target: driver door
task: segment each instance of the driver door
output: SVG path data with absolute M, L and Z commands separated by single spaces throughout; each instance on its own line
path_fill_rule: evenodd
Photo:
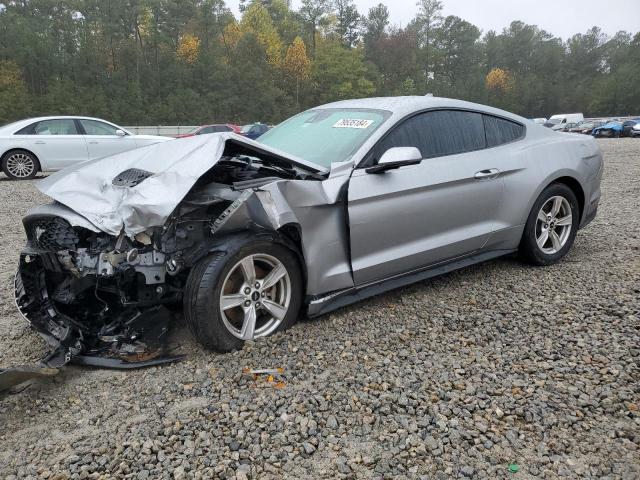
M 466 255 L 481 249 L 492 233 L 494 216 L 502 195 L 504 186 L 491 151 L 485 149 L 486 144 L 482 115 L 473 112 L 437 110 L 418 114 L 400 123 L 376 145 L 364 164 L 373 165 L 385 151 L 393 147 L 417 147 L 424 157 L 421 163 L 379 173 L 367 173 L 365 168 L 356 169 L 349 180 L 348 205 L 352 267 L 355 283 L 360 285 L 379 280 Z

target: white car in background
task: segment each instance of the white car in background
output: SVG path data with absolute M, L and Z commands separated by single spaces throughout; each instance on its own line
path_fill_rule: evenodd
M 146 135 L 135 135 L 119 126 L 101 119 L 88 117 L 55 116 L 26 119 L 0 127 L 0 165 L 3 172 L 11 179 L 31 179 L 40 171 L 45 172 L 56 171 L 73 164 L 112 155 L 144 146 L 169 140 L 169 137 Z
M 584 121 L 584 117 L 582 113 L 571 113 L 569 114 L 560 114 L 552 115 L 544 125 L 546 127 L 550 128 L 554 131 L 561 131 L 566 127 L 568 123 L 574 123 L 576 124 Z

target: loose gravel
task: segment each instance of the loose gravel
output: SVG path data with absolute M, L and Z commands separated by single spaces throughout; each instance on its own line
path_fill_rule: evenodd
M 499 259 L 380 296 L 311 321 L 302 321 L 287 332 L 249 344 L 241 351 L 223 356 L 201 350 L 181 325 L 175 334 L 175 343 L 189 358 L 175 365 L 125 372 L 66 366 L 62 374 L 0 399 L 0 477 L 7 478 L 422 478 L 640 478 L 640 319 L 640 139 L 601 140 L 606 165 L 600 214 L 592 225 L 578 234 L 574 249 L 561 264 L 545 268 L 526 267 L 513 258 Z M 13 272 L 24 237 L 19 219 L 30 206 L 45 201 L 30 182 L 9 182 L 0 177 L 0 366 L 33 363 L 47 350 L 16 312 L 12 297 Z M 244 368 L 284 368 L 284 387 L 257 380 L 242 372 Z

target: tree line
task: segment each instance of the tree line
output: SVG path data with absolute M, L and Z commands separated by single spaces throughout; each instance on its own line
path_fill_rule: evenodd
M 458 16 L 443 16 L 441 0 L 418 0 L 415 17 L 405 28 L 391 24 L 387 7 L 381 3 L 365 13 L 359 12 L 352 0 L 303 0 L 299 9 L 293 9 L 286 0 L 242 0 L 240 18 L 236 18 L 222 0 L 13 0 L 0 3 L 0 123 L 40 114 L 79 114 L 103 117 L 122 124 L 199 124 L 211 122 L 277 122 L 303 109 L 335 100 L 371 96 L 409 95 L 430 93 L 498 106 L 532 118 L 560 112 L 582 112 L 590 116 L 640 114 L 640 34 L 621 31 L 610 37 L 596 27 L 563 40 L 535 26 L 515 20 L 501 32 L 483 31 Z

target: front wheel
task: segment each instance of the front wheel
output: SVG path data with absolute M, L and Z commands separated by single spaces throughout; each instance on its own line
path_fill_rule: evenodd
M 548 265 L 556 263 L 568 253 L 575 239 L 579 223 L 579 206 L 574 192 L 565 184 L 556 183 L 549 186 L 542 192 L 536 201 L 528 217 L 522 239 L 519 248 L 519 254 L 525 261 L 537 265 Z
M 186 321 L 197 340 L 207 348 L 220 352 L 227 352 L 242 348 L 245 340 L 252 340 L 286 329 L 296 321 L 302 301 L 302 278 L 296 254 L 282 245 L 262 240 L 246 240 L 233 254 L 216 253 L 200 261 L 191 271 L 184 291 L 184 311 Z
M 40 168 L 39 162 L 35 156 L 29 152 L 24 150 L 15 150 L 9 152 L 2 157 L 1 166 L 3 171 L 8 178 L 15 180 L 24 180 L 34 178 L 38 172 Z

